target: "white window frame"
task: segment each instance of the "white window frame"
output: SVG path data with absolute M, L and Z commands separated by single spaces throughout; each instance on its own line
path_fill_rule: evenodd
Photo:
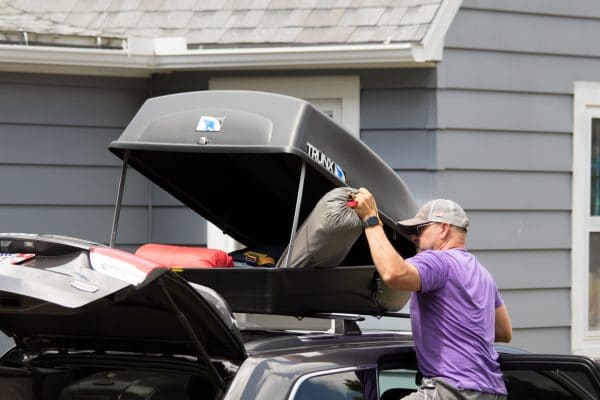
M 600 118 L 600 82 L 576 82 L 574 89 L 574 106 L 573 147 L 572 228 L 572 268 L 571 307 L 572 321 L 571 335 L 572 353 L 577 354 L 582 354 L 594 357 L 600 357 L 600 331 L 588 331 L 589 280 L 589 232 L 600 232 L 600 217 L 590 217 L 591 143 L 591 127 L 592 119 Z
M 331 107 L 335 113 L 340 113 L 339 118 L 335 115 L 334 119 L 356 137 L 360 137 L 360 78 L 356 75 L 337 75 L 333 76 L 296 76 L 274 77 L 214 77 L 209 79 L 209 90 L 253 90 L 277 93 L 304 99 L 314 103 L 319 109 Z M 229 251 L 239 248 L 238 244 L 228 236 L 222 234 L 221 230 L 212 224 L 207 222 L 207 247 L 218 248 Z M 338 106 L 341 100 L 341 108 Z

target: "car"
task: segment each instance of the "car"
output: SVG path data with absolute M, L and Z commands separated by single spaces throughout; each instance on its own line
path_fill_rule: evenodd
M 296 233 L 324 193 L 339 187 L 369 186 L 378 199 L 379 211 L 386 233 L 397 250 L 406 257 L 416 252 L 414 244 L 400 232 L 394 221 L 413 215 L 416 205 L 407 187 L 393 171 L 367 147 L 305 101 L 267 93 L 228 91 L 201 91 L 148 99 L 124 132 L 109 148 L 124 160 L 110 246 L 64 236 L 8 233 L 0 234 L 0 327 L 15 343 L 0 359 L 0 399 L 22 400 L 115 399 L 269 399 L 397 399 L 416 390 L 421 380 L 410 331 L 364 331 L 358 323 L 366 316 L 409 318 L 400 311 L 409 299 L 409 293 L 388 288 L 380 281 L 363 237 L 356 241 L 340 264 L 325 268 L 298 268 L 285 256 L 279 268 L 244 265 L 229 268 L 203 268 L 162 262 L 114 248 L 128 167 L 135 169 L 249 248 L 279 254 L 276 249 L 287 248 L 289 255 L 297 240 Z M 530 354 L 508 346 L 497 346 L 510 399 L 600 399 L 600 367 L 583 356 Z M 212 171 L 193 180 L 189 171 Z M 269 319 L 269 327 L 257 323 L 256 315 Z
M 188 281 L 168 268 L 122 251 L 75 239 L 48 235 L 2 234 L 0 240 L 6 254 L 37 254 L 25 264 L 2 264 L 0 284 L 0 327 L 15 340 L 15 346 L 0 359 L 1 398 L 17 400 L 34 399 L 280 399 L 396 399 L 416 389 L 420 379 L 410 332 L 362 332 L 357 323 L 361 316 L 346 314 L 303 314 L 298 309 L 298 316 L 335 320 L 334 328 L 322 331 L 250 328 L 239 329 L 226 301 L 212 289 Z M 534 355 L 499 345 L 500 362 L 511 399 L 597 399 L 600 393 L 600 369 L 587 357 L 567 355 Z

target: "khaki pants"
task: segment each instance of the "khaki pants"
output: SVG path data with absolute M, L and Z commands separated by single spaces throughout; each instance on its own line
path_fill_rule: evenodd
M 428 379 L 424 378 L 423 382 L 418 391 L 410 394 L 402 399 L 405 400 L 506 400 L 506 396 L 470 390 L 462 390 L 453 386 L 439 378 Z

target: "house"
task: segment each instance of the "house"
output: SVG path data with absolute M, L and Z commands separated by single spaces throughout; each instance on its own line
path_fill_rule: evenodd
M 464 205 L 473 223 L 468 246 L 492 272 L 510 311 L 515 329 L 513 344 L 534 352 L 577 353 L 600 356 L 600 195 L 600 41 L 600 4 L 592 0 L 559 1 L 427 0 L 172 0 L 1 0 L 0 5 L 0 173 L 4 188 L 0 194 L 0 230 L 61 234 L 108 242 L 120 162 L 106 150 L 147 97 L 184 91 L 229 88 L 276 91 L 308 99 L 365 141 L 406 181 L 420 203 L 435 197 L 451 198 Z M 118 244 L 130 250 L 145 242 L 177 241 L 184 244 L 224 244 L 219 232 L 142 178 L 129 176 Z M 195 171 L 199 180 L 210 171 Z

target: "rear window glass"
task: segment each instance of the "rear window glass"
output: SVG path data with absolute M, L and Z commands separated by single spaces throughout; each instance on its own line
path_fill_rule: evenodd
M 511 400 L 569 400 L 582 398 L 582 392 L 588 392 L 593 387 L 585 383 L 588 379 L 585 374 L 578 374 L 572 371 L 548 370 L 533 371 L 529 370 L 511 370 L 504 373 L 508 393 Z M 583 381 L 579 380 L 583 377 Z
M 377 386 L 375 378 L 376 374 L 374 369 L 335 373 L 326 375 L 316 376 L 308 379 L 301 384 L 294 398 L 296 400 L 312 400 L 317 399 L 340 400 L 377 400 Z

